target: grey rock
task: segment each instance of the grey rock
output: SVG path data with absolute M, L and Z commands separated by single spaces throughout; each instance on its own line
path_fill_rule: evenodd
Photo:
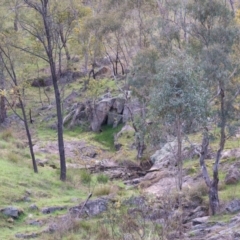
M 235 200 L 231 201 L 231 202 L 227 204 L 226 209 L 228 212 L 233 213 L 240 211 L 240 200 Z
M 30 210 L 34 211 L 38 210 L 38 206 L 37 208 L 36 204 L 31 204 L 29 207 Z
M 29 220 L 25 222 L 28 224 L 34 226 L 42 226 L 43 224 L 43 222 L 39 220 Z
M 113 105 L 113 108 L 116 109 L 116 110 L 118 114 L 122 114 L 124 109 L 125 103 L 126 102 L 125 99 L 121 98 L 116 98 L 116 99 Z
M 196 218 L 192 220 L 192 224 L 195 225 L 197 225 L 202 224 L 207 222 L 209 218 L 209 216 L 205 216 L 205 217 Z
M 86 216 L 86 215 L 90 217 L 98 215 L 106 211 L 108 207 L 109 199 L 107 198 L 98 198 L 94 200 L 89 200 L 85 205 L 85 202 L 84 202 L 78 206 L 70 208 L 70 210 L 69 210 L 71 214 L 77 217 L 81 217 Z
M 123 116 L 123 122 L 125 123 L 129 120 L 131 119 L 131 115 L 135 116 L 140 114 L 141 110 L 141 108 L 140 104 L 136 101 L 131 101 L 133 102 L 124 105 Z
M 93 108 L 92 113 L 91 128 L 94 132 L 98 132 L 100 129 L 103 123 L 106 121 L 108 113 L 110 110 L 113 104 L 114 100 L 111 98 L 107 99 L 105 99 L 97 103 Z
M 42 213 L 44 214 L 48 214 L 52 213 L 56 211 L 60 211 L 66 209 L 65 205 L 64 207 L 59 206 L 55 206 L 53 207 L 46 207 L 41 210 Z
M 25 212 L 20 208 L 15 206 L 10 206 L 5 208 L 4 208 L 0 210 L 3 214 L 10 217 L 17 218 L 22 214 Z
M 15 234 L 16 239 L 17 238 L 28 239 L 36 238 L 40 236 L 42 234 L 40 233 L 25 233 L 27 234 L 22 233 L 19 233 Z
M 240 180 L 240 171 L 236 168 L 230 168 L 225 178 L 225 183 L 228 184 L 235 184 L 239 182 Z

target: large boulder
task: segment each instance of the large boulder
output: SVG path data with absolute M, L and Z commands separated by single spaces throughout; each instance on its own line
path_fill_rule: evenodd
M 22 214 L 25 212 L 20 208 L 15 206 L 8 206 L 8 207 L 1 209 L 0 208 L 0 212 L 1 212 L 5 215 L 10 217 L 17 218 Z
M 90 114 L 91 116 L 91 129 L 95 132 L 101 131 L 100 130 L 101 126 L 105 124 L 115 127 L 120 123 L 122 122 L 122 113 L 124 108 L 125 100 L 121 98 L 114 98 L 108 97 L 110 98 L 105 98 L 94 104 L 95 105 L 91 107 L 92 110 Z
M 124 106 L 123 113 L 122 112 L 123 118 L 123 122 L 125 123 L 130 120 L 131 120 L 131 118 L 135 116 L 140 114 L 141 110 L 141 107 L 139 102 L 135 100 L 130 103 L 126 103 Z
M 112 106 L 114 101 L 112 98 L 110 98 L 102 100 L 93 106 L 92 111 L 91 129 L 95 132 L 99 132 L 102 125 L 107 121 L 107 117 L 108 113 L 110 110 Z
M 236 168 L 231 167 L 228 172 L 225 178 L 225 183 L 228 184 L 237 184 L 240 180 L 240 171 Z
M 176 159 L 175 155 L 177 147 L 177 142 L 175 141 L 167 143 L 161 148 L 162 149 L 156 151 L 150 158 L 150 159 L 154 165 L 153 166 L 154 169 L 159 169 L 166 168 L 172 165 L 176 165 Z

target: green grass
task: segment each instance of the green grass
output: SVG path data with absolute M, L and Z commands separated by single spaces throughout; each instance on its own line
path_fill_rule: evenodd
M 59 180 L 59 175 L 57 175 L 55 170 L 48 168 L 39 168 L 39 173 L 35 174 L 28 163 L 25 161 L 19 162 L 14 162 L 0 158 L 1 169 L 0 182 L 1 183 L 0 194 L 0 208 L 11 205 L 20 207 L 24 209 L 25 215 L 20 219 L 11 224 L 7 222 L 4 216 L 0 215 L 0 227 L 1 225 L 0 239 L 10 239 L 16 232 L 26 232 L 27 230 L 36 232 L 38 228 L 26 225 L 25 221 L 29 213 L 33 214 L 33 218 L 39 218 L 39 212 L 30 212 L 29 207 L 32 203 L 36 204 L 40 209 L 49 206 L 73 206 L 77 204 L 72 199 L 77 199 L 81 201 L 86 198 L 88 192 L 87 188 L 79 184 L 75 185 L 68 181 L 64 182 L 64 183 Z M 32 192 L 29 196 L 31 202 L 27 202 L 22 199 L 27 195 L 26 191 Z M 72 174 L 70 170 L 68 174 Z M 11 225 L 11 229 L 7 226 Z M 62 212 L 58 214 L 65 213 Z
M 111 151 L 115 151 L 114 142 L 114 134 L 118 133 L 121 130 L 122 126 L 123 125 L 120 125 L 115 128 L 114 128 L 111 126 L 106 126 L 102 127 L 102 132 L 100 133 L 96 133 L 93 137 L 92 139 L 100 143 L 106 147 Z

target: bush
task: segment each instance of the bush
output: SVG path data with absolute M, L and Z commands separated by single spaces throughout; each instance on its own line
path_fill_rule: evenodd
M 199 184 L 189 189 L 189 193 L 190 199 L 195 199 L 197 198 L 202 199 L 202 197 L 206 196 L 208 193 L 208 187 L 207 187 L 205 182 L 203 181 L 202 181 L 198 183 Z
M 100 185 L 102 186 L 98 186 L 94 191 L 94 195 L 97 196 L 109 195 L 111 191 L 111 187 L 108 185 Z
M 100 183 L 107 183 L 109 179 L 107 175 L 103 174 L 99 174 L 97 177 L 97 181 Z
M 83 170 L 81 170 L 80 175 L 81 182 L 85 184 L 89 184 L 91 182 L 92 178 L 92 177 L 89 171 L 85 169 Z
M 17 163 L 20 159 L 19 160 L 19 155 L 17 155 L 17 154 L 13 152 L 9 152 L 7 155 L 7 159 L 12 162 L 15 163 Z
M 9 128 L 5 130 L 1 133 L 1 138 L 5 140 L 5 141 L 9 141 L 12 137 L 13 139 L 12 129 Z

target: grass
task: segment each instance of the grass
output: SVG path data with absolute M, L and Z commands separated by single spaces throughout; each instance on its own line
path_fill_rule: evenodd
M 98 176 L 97 174 L 97 181 L 100 183 L 107 183 L 109 181 L 109 177 L 107 175 L 103 174 L 99 174 Z
M 14 234 L 18 232 L 34 231 L 39 230 L 38 228 L 29 226 L 25 224 L 25 220 L 27 219 L 29 211 L 29 207 L 32 203 L 36 204 L 40 208 L 50 206 L 72 206 L 75 204 L 72 199 L 78 199 L 80 201 L 86 198 L 88 192 L 86 187 L 78 185 L 73 185 L 67 181 L 64 183 L 59 180 L 59 177 L 53 169 L 47 168 L 40 168 L 38 174 L 33 173 L 32 169 L 29 169 L 28 164 L 24 160 L 21 162 L 13 162 L 6 159 L 0 158 L 1 170 L 0 183 L 1 181 L 0 196 L 0 208 L 10 205 L 15 205 L 24 209 L 25 214 L 22 219 L 15 221 L 11 224 L 11 228 L 7 227 L 10 223 L 7 223 L 6 218 L 0 215 L 0 226 L 2 226 L 0 234 L 0 239 L 10 239 Z M 26 191 L 32 193 L 29 195 L 30 203 L 23 200 L 26 195 Z M 39 218 L 39 212 L 31 212 L 34 218 Z
M 123 125 L 119 125 L 115 128 L 114 128 L 111 126 L 105 126 L 101 128 L 102 132 L 100 133 L 96 133 L 93 137 L 92 139 L 100 143 L 106 147 L 111 151 L 115 151 L 114 142 L 114 134 L 118 133 L 121 130 L 122 126 Z

